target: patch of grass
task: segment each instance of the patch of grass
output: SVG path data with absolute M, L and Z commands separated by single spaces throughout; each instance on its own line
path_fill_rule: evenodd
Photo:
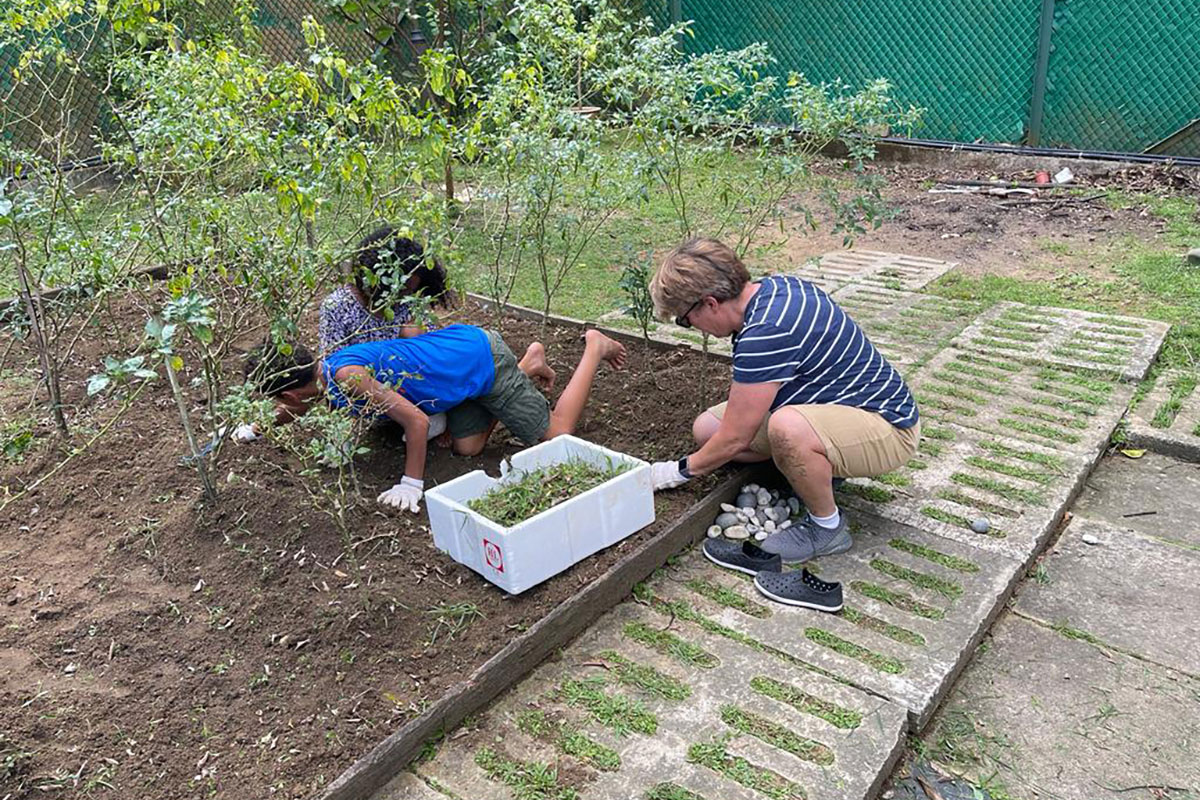
M 925 506 L 920 509 L 920 513 L 930 518 L 944 523 L 958 526 L 972 532 L 971 521 L 964 517 L 933 506 Z M 1006 538 L 1006 533 L 992 525 L 986 535 L 998 538 Z
M 1018 323 L 1005 326 L 997 321 L 983 326 L 981 330 L 987 337 L 1022 343 L 1036 343 L 1042 341 L 1045 336 L 1045 330 L 1027 330 Z
M 581 460 L 576 459 L 552 465 L 526 473 L 516 480 L 499 485 L 480 497 L 468 502 L 469 508 L 500 525 L 510 527 L 531 518 L 556 505 L 598 486 L 629 468 L 628 464 L 610 465 L 606 470 Z
M 1023 365 L 1014 363 L 1010 361 L 997 361 L 978 354 L 961 352 L 955 355 L 955 359 L 957 363 L 966 363 L 985 366 L 998 371 L 1012 373 L 1020 372 L 1024 367 Z
M 1038 420 L 1067 428 L 1086 429 L 1088 421 L 1061 417 L 1042 410 L 1021 406 L 1014 406 L 1008 411 L 1015 415 Z
M 953 441 L 956 437 L 952 430 L 944 428 L 939 428 L 932 426 L 922 428 L 921 434 L 923 438 L 942 441 Z
M 1194 374 L 1186 373 L 1180 373 L 1175 378 L 1170 387 L 1168 399 L 1156 410 L 1150 423 L 1152 427 L 1163 429 L 1170 428 L 1173 424 L 1178 413 L 1181 409 L 1185 400 L 1190 396 L 1197 386 L 1197 378 Z
M 954 600 L 961 596 L 963 592 L 961 585 L 949 580 L 919 572 L 881 558 L 874 558 L 869 563 L 870 567 L 886 575 L 909 583 L 915 586 L 938 593 L 950 600 Z
M 889 486 L 900 487 L 910 486 L 912 482 L 910 478 L 902 474 L 895 472 L 891 472 L 875 476 L 874 480 Z
M 889 502 L 896 497 L 893 493 L 883 488 L 871 485 L 864 485 L 847 482 L 842 484 L 837 491 L 855 495 L 872 502 L 879 503 L 884 503 Z
M 1103 395 L 1089 391 L 1058 384 L 1043 379 L 1039 379 L 1032 384 L 1033 389 L 1074 401 L 1087 404 L 1095 408 L 1102 406 L 1107 400 L 1107 394 Z
M 935 442 L 925 440 L 923 435 L 918 448 L 920 453 L 935 458 L 942 453 L 942 445 Z
M 428 646 L 432 646 L 440 640 L 452 640 L 468 628 L 473 621 L 484 618 L 483 614 L 474 603 L 456 603 L 454 604 L 443 604 L 430 608 L 426 613 L 434 619 L 429 630 Z
M 929 394 L 925 386 L 913 392 L 920 406 L 926 406 L 968 417 L 977 416 L 977 410 L 960 405 L 937 395 Z
M 950 373 L 959 373 L 986 380 L 997 381 L 1007 380 L 1010 376 L 1002 371 L 964 362 L 960 360 L 947 361 L 940 373 L 934 373 L 936 377 L 946 380 L 954 380 Z
M 1045 425 L 1018 420 L 1007 417 L 1001 417 L 996 421 L 1001 426 L 1017 432 L 1035 435 L 1054 442 L 1078 443 L 1080 439 L 1079 435 Z
M 645 800 L 707 800 L 703 796 L 672 783 L 666 782 L 655 785 L 646 795 Z
M 949 398 L 965 401 L 977 405 L 983 405 L 987 403 L 986 398 L 974 392 L 968 391 L 958 386 L 952 385 L 932 383 L 925 383 L 920 388 L 922 392 L 932 392 L 941 397 Z
M 642 622 L 629 622 L 624 629 L 624 635 L 680 662 L 686 665 L 704 669 L 715 668 L 719 663 L 719 659 L 699 646 L 684 640 L 670 632 L 656 629 Z
M 605 682 L 602 677 L 580 679 L 567 679 L 560 684 L 556 695 L 569 705 L 587 710 L 598 723 L 608 728 L 620 737 L 633 732 L 652 736 L 657 731 L 657 718 L 638 701 L 619 695 L 610 695 L 604 691 Z
M 693 591 L 723 606 L 731 608 L 748 615 L 760 618 L 765 618 L 771 615 L 771 610 L 761 604 L 747 599 L 737 592 L 718 585 L 702 578 L 694 578 L 687 581 L 685 585 Z
M 1015 502 L 1022 502 L 1032 505 L 1044 505 L 1045 499 L 1039 492 L 1014 486 L 994 479 L 973 475 L 966 473 L 955 472 L 950 475 L 950 480 L 964 486 L 990 492 L 996 495 Z
M 946 489 L 937 491 L 937 497 L 961 505 L 991 514 L 1007 518 L 1014 518 L 1021 516 L 1019 512 L 1002 505 L 970 496 L 960 490 Z M 953 524 L 962 524 L 966 527 L 970 528 L 970 522 L 961 517 L 955 517 L 955 519 L 943 519 L 927 514 L 933 518 Z
M 521 714 L 517 721 L 517 727 L 529 735 L 552 744 L 563 753 L 578 759 L 601 771 L 617 771 L 621 765 L 620 756 L 613 750 L 592 740 L 576 728 L 562 721 L 552 721 L 542 710 L 532 709 Z
M 858 660 L 879 671 L 890 674 L 901 674 L 904 670 L 904 664 L 897 659 L 880 654 L 841 638 L 823 629 L 814 627 L 809 627 L 805 629 L 805 637 L 819 645 L 845 656 Z
M 1103 398 L 1108 398 L 1115 384 L 1114 379 L 1103 377 L 1091 376 L 1077 372 L 1055 368 L 1043 367 L 1035 373 L 1038 380 L 1078 387 L 1090 391 Z
M 1045 238 L 1041 238 L 1035 241 L 1039 248 L 1048 253 L 1059 256 L 1067 256 L 1072 252 L 1069 244 L 1065 242 L 1060 242 Z
M 946 613 L 941 609 L 926 604 L 904 593 L 865 581 L 854 581 L 850 584 L 852 589 L 867 597 L 923 618 L 937 620 L 944 619 Z
M 924 559 L 934 563 L 962 573 L 977 573 L 981 570 L 978 565 L 968 560 L 949 554 L 898 537 L 890 539 L 888 543 L 892 548 Z
M 915 470 L 923 470 L 928 468 L 928 463 L 920 459 L 914 458 L 905 463 L 907 468 Z
M 1032 353 L 1034 349 L 1026 344 L 989 337 L 979 336 L 972 339 L 971 343 L 976 346 L 981 348 L 986 352 L 995 350 L 1006 351 L 1011 351 L 1019 353 Z M 1007 353 L 1000 354 L 992 353 L 992 355 L 1007 355 Z
M 790 685 L 765 676 L 753 676 L 750 681 L 750 685 L 753 690 L 768 697 L 787 704 L 803 713 L 820 718 L 841 729 L 852 730 L 858 727 L 862 722 L 862 714 L 817 697 Z
M 639 664 L 612 650 L 607 650 L 600 653 L 600 657 L 604 660 L 620 682 L 638 688 L 667 700 L 679 701 L 688 698 L 691 694 L 691 688 L 682 682 L 648 665 Z
M 513 789 L 515 795 L 522 800 L 578 800 L 578 791 L 573 787 L 559 784 L 557 770 L 549 765 L 536 762 L 525 762 L 507 757 L 487 747 L 483 747 L 476 753 L 475 762 L 492 780 L 503 783 Z
M 743 758 L 730 755 L 727 751 L 725 740 L 719 740 L 710 744 L 697 743 L 690 746 L 687 755 L 688 761 L 708 768 L 745 787 L 760 792 L 773 800 L 806 800 L 806 795 L 802 788 L 771 770 L 755 765 Z
M 26 455 L 36 442 L 35 431 L 35 421 L 28 418 L 23 419 L 17 418 L 4 423 L 0 428 L 0 456 L 9 463 L 19 463 L 23 461 Z
M 775 747 L 790 753 L 803 760 L 812 762 L 822 766 L 831 765 L 834 761 L 834 753 L 826 746 L 813 740 L 795 734 L 786 728 L 765 718 L 742 709 L 734 705 L 728 704 L 719 709 L 722 721 L 736 730 L 753 736 Z
M 1061 456 L 1011 448 L 1001 443 L 990 440 L 980 441 L 979 446 L 997 456 L 1025 461 L 1029 463 L 1038 464 L 1053 470 L 1060 475 L 1065 474 L 1065 461 Z
M 869 615 L 855 608 L 847 606 L 842 611 L 843 618 L 860 627 L 880 634 L 903 644 L 919 647 L 923 647 L 926 643 L 925 638 L 917 633 Z
M 1044 472 L 1017 465 L 1013 465 L 979 456 L 968 456 L 963 460 L 970 465 L 985 470 L 1045 485 L 1051 483 L 1055 476 Z

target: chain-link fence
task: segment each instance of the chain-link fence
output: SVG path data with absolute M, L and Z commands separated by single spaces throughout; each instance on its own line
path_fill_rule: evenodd
M 953 4 L 937 0 L 737 0 L 648 0 L 647 9 L 658 23 L 693 19 L 696 37 L 682 40 L 688 50 L 737 49 L 758 41 L 767 42 L 778 61 L 778 73 L 802 72 L 811 80 L 858 83 L 881 76 L 891 79 L 898 99 L 927 109 L 918 137 L 966 142 L 1026 143 L 1075 149 L 1200 155 L 1200 124 L 1187 128 L 1200 114 L 1200 2 L 1193 0 L 969 0 Z

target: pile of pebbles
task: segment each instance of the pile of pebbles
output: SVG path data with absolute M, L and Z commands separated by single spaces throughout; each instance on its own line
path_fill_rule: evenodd
M 707 531 L 709 538 L 723 537 L 730 540 L 746 540 L 751 538 L 761 542 L 773 533 L 787 529 L 802 516 L 804 509 L 799 499 L 792 493 L 783 494 L 778 490 L 770 490 L 751 482 L 742 487 L 734 504 L 721 503 L 721 511 Z

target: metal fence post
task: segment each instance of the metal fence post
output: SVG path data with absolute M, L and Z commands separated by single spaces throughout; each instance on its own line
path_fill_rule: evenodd
M 1030 146 L 1038 146 L 1041 140 L 1044 115 L 1044 108 L 1048 77 L 1048 70 L 1054 20 L 1055 0 L 1042 0 L 1034 78 L 1030 112 L 1025 142 Z

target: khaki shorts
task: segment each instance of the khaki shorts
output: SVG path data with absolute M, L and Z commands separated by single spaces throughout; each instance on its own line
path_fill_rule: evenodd
M 486 331 L 491 344 L 495 368 L 495 377 L 491 391 L 482 397 L 464 402 L 447 412 L 447 427 L 452 437 L 457 439 L 486 431 L 495 419 L 499 419 L 515 437 L 527 445 L 537 444 L 543 438 L 550 424 L 550 412 L 549 401 L 519 367 L 517 359 L 500 335 L 492 331 Z
M 763 455 L 772 455 L 768 432 L 769 417 L 779 414 L 800 414 L 809 422 L 822 442 L 836 477 L 873 477 L 896 469 L 915 456 L 920 437 L 919 424 L 903 429 L 895 427 L 877 413 L 845 405 L 783 405 L 764 419 L 750 445 L 752 450 Z M 727 403 L 722 403 L 708 409 L 718 420 L 723 417 Z

